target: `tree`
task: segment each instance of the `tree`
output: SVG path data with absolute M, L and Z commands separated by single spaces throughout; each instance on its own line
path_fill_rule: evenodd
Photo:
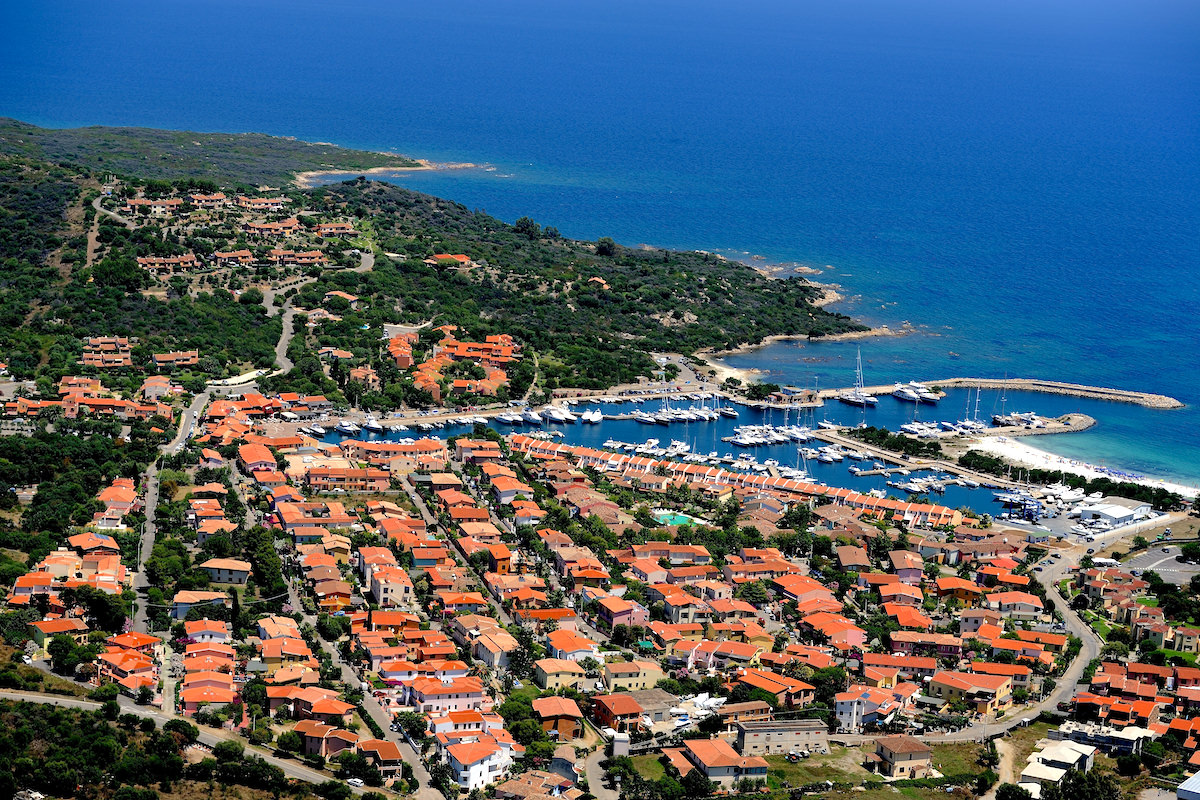
M 76 654 L 78 647 L 71 636 L 64 634 L 58 634 L 53 637 L 47 647 L 47 651 L 50 657 L 53 671 L 62 674 L 73 672 L 79 660 Z
M 531 240 L 537 240 L 541 235 L 541 229 L 540 225 L 530 218 L 526 216 L 516 220 L 513 228 L 514 232 Z
M 1140 774 L 1142 766 L 1142 762 L 1139 756 L 1131 754 L 1124 754 L 1118 756 L 1116 760 L 1116 767 L 1119 774 L 1129 777 Z
M 213 747 L 212 753 L 218 762 L 232 762 L 239 761 L 243 758 L 244 752 L 244 747 L 240 742 L 229 740 L 225 740 L 220 742 Z
M 1032 800 L 1032 794 L 1027 790 L 1014 784 L 1006 783 L 1001 785 L 997 788 L 996 795 L 996 800 Z
M 278 736 L 277 747 L 281 750 L 294 753 L 299 752 L 303 745 L 303 741 L 299 734 L 294 731 L 286 731 Z
M 617 252 L 617 246 L 613 239 L 609 237 L 602 237 L 596 241 L 595 250 L 596 254 L 601 256 L 610 257 L 615 256 Z
M 684 791 L 684 796 L 691 798 L 697 798 L 712 795 L 714 784 L 697 769 L 692 769 L 682 780 L 682 787 Z
M 1119 800 L 1121 796 L 1120 786 L 1112 773 L 1104 773 L 1094 770 L 1085 774 L 1075 770 L 1070 770 L 1059 785 L 1049 784 L 1043 787 L 1042 800 Z

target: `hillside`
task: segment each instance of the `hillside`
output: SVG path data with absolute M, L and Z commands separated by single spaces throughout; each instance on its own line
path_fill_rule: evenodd
M 0 360 L 17 379 L 36 379 L 39 396 L 53 399 L 58 381 L 66 375 L 96 375 L 111 390 L 130 398 L 156 369 L 154 354 L 199 352 L 184 365 L 166 370 L 188 392 L 198 391 L 206 381 L 289 364 L 277 358 L 284 351 L 297 368 L 261 385 L 265 390 L 326 392 L 341 400 L 348 366 L 375 369 L 383 380 L 357 401 L 383 411 L 438 400 L 414 388 L 414 374 L 396 368 L 379 344 L 389 325 L 455 326 L 464 341 L 509 334 L 526 356 L 513 365 L 498 400 L 567 387 L 599 389 L 649 376 L 656 369 L 650 353 L 733 348 L 779 334 L 820 336 L 861 329 L 853 320 L 812 305 L 821 289 L 801 279 L 771 279 L 747 266 L 706 253 L 623 247 L 610 240 L 574 241 L 525 217 L 512 225 L 452 202 L 363 178 L 318 188 L 257 191 L 248 187 L 321 164 L 370 166 L 390 157 L 255 135 L 237 136 L 103 128 L 51 131 L 0 120 L 0 259 L 6 266 L 0 287 Z M 131 349 L 125 363 L 98 370 L 83 363 L 85 337 L 128 337 Z M 282 340 L 281 307 L 327 314 L 293 339 Z M 349 352 L 332 372 L 317 360 L 321 348 Z M 187 258 L 187 268 L 151 269 L 146 261 Z M 363 302 L 331 306 L 330 292 L 354 295 Z M 427 358 L 437 340 L 416 341 L 416 355 Z M 220 208 L 203 207 L 206 192 L 221 196 Z M 349 234 L 321 234 L 321 225 L 344 226 Z M 202 152 L 179 155 L 195 135 Z M 463 392 L 454 403 L 471 404 L 477 392 Z M 469 370 L 440 379 L 484 377 Z M 112 170 L 121 174 L 114 184 L 100 186 Z M 219 258 L 220 253 L 244 253 L 238 261 Z
M 225 184 L 284 186 L 292 182 L 298 172 L 317 170 L 364 170 L 383 167 L 409 168 L 420 166 L 417 161 L 396 155 L 343 148 L 332 144 L 314 143 L 256 133 L 203 133 L 142 128 L 97 126 L 72 129 L 46 129 L 8 118 L 0 118 L 0 153 L 76 165 L 92 171 L 163 180 L 203 179 Z

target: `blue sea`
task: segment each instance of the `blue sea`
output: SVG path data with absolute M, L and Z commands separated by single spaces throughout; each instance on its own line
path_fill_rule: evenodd
M 526 214 L 569 235 L 710 251 L 820 269 L 814 279 L 839 284 L 848 299 L 837 308 L 872 324 L 917 325 L 915 335 L 850 343 L 778 344 L 729 361 L 800 385 L 846 383 L 860 346 L 869 383 L 963 375 L 1041 377 L 1146 390 L 1180 397 L 1189 407 L 1168 412 L 1080 400 L 1066 404 L 1101 419 L 1089 433 L 1039 438 L 1036 444 L 1072 456 L 1200 483 L 1200 323 L 1200 5 L 1188 0 L 969 3 L 933 0 L 820 3 L 801 0 L 509 2 L 231 2 L 157 3 L 6 3 L 0 34 L 0 113 L 50 127 L 101 124 L 272 133 L 484 167 L 399 176 L 394 181 L 512 220 Z M 1055 410 L 1063 398 L 1033 400 Z

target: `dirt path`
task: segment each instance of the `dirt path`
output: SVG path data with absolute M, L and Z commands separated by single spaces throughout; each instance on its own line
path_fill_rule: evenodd
M 1002 737 L 995 740 L 995 745 L 1000 759 L 997 768 L 999 778 L 997 782 L 987 794 L 983 796 L 983 800 L 995 800 L 997 790 L 1000 785 L 1006 783 L 1016 784 L 1018 776 L 1014 772 L 1015 753 L 1012 746 Z

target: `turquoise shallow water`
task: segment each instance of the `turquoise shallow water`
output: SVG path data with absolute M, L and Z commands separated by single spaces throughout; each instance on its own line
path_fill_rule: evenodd
M 587 0 L 563 5 L 531 0 L 337 4 L 303 0 L 170 4 L 122 1 L 11 4 L 0 27 L 0 113 L 51 126 L 105 123 L 271 133 L 491 166 L 487 169 L 405 175 L 397 181 L 512 220 L 526 213 L 572 236 L 720 251 L 812 265 L 846 290 L 844 310 L 872 323 L 916 322 L 920 335 L 862 342 L 870 382 L 965 374 L 1047 377 L 1166 393 L 1190 403 L 1186 410 L 1163 413 L 1106 404 L 1095 431 L 1038 443 L 1091 460 L 1128 460 L 1135 470 L 1194 478 L 1200 473 L 1200 388 L 1196 316 L 1200 292 L 1200 6 L 1186 0 L 982 4 L 864 0 L 858 3 Z M 779 345 L 730 361 L 768 370 L 787 382 L 846 381 L 855 344 Z

